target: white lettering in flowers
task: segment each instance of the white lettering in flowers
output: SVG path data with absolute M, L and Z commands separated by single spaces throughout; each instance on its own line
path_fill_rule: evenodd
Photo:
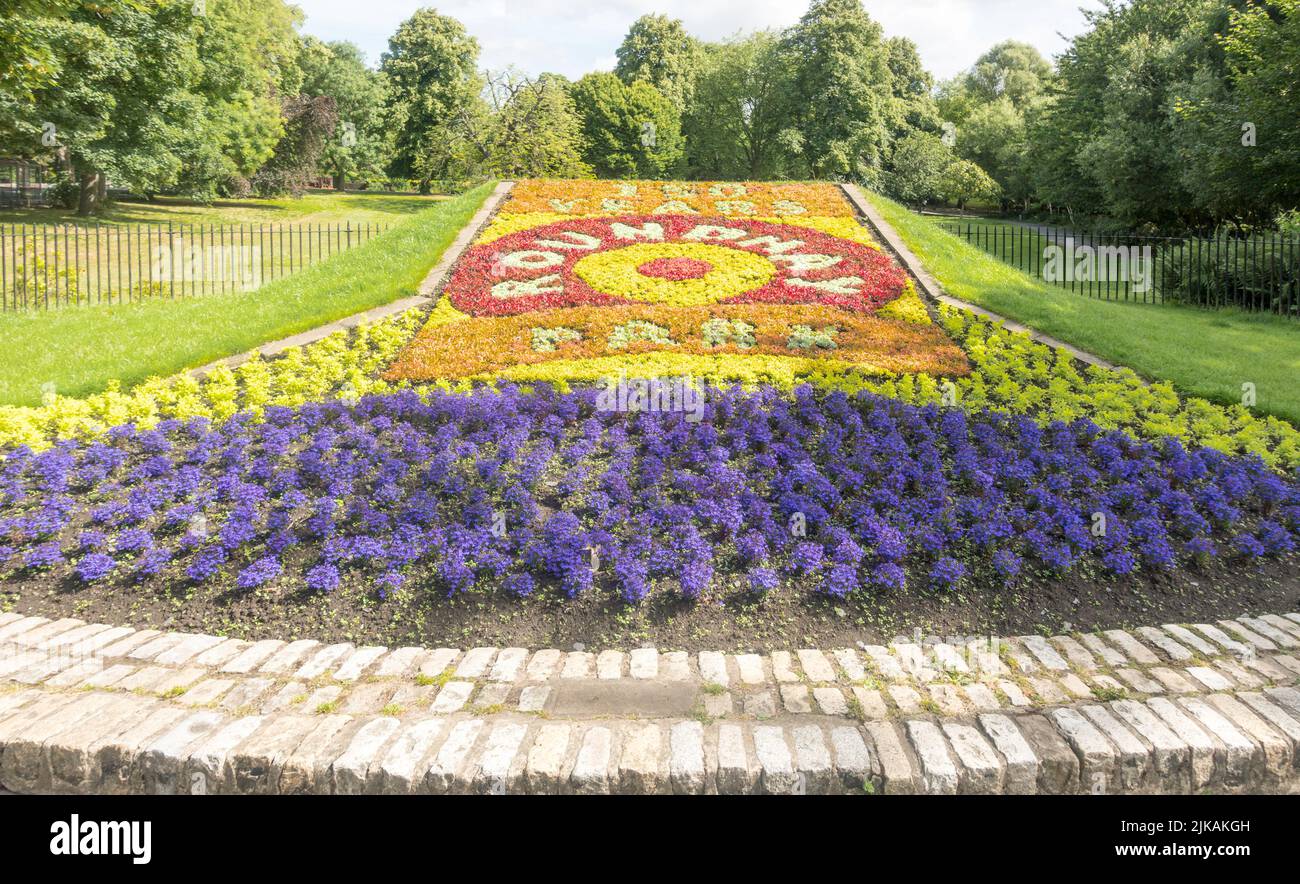
M 855 295 L 866 282 L 858 276 L 852 276 L 846 277 L 838 277 L 829 280 L 811 281 L 795 278 L 787 280 L 787 285 L 813 289 L 827 294 L 838 295 Z
M 651 241 L 664 241 L 664 231 L 662 225 L 654 222 L 646 222 L 640 228 L 615 221 L 610 228 L 612 233 L 616 238 L 626 240 L 634 240 L 643 239 Z
M 783 261 L 788 263 L 790 273 L 794 275 L 801 275 L 807 272 L 827 269 L 838 264 L 842 261 L 842 257 L 819 254 L 800 254 L 784 255 L 778 254 L 771 257 L 772 262 Z
M 602 244 L 602 240 L 598 237 L 576 231 L 560 231 L 556 236 L 569 238 L 573 242 L 566 242 L 556 239 L 547 239 L 537 240 L 534 244 L 537 248 L 552 249 L 583 250 L 594 250 Z
M 651 214 L 699 214 L 696 210 L 680 200 L 670 200 L 653 210 Z
M 491 290 L 492 297 L 499 299 L 509 299 L 537 295 L 563 292 L 563 287 L 559 274 L 549 274 L 535 279 L 522 281 L 514 280 L 503 281 L 494 285 Z
M 780 254 L 804 246 L 804 241 L 796 239 L 784 241 L 773 235 L 766 235 L 738 241 L 736 245 L 742 247 L 759 247 L 765 254 L 770 255 Z
M 557 266 L 564 262 L 563 255 L 553 252 L 534 250 L 523 250 L 506 254 L 499 259 L 502 267 L 516 269 L 542 269 Z

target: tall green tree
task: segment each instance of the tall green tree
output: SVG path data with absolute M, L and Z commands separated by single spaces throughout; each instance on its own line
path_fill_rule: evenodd
M 665 178 L 676 173 L 683 156 L 680 118 L 677 107 L 648 82 L 640 79 L 627 86 L 613 73 L 587 74 L 573 85 L 571 94 L 581 125 L 584 161 L 602 178 Z
M 62 17 L 43 20 L 39 25 L 58 54 L 55 77 L 32 92 L 31 101 L 16 105 L 15 135 L 33 145 L 52 138 L 76 171 L 80 186 L 78 214 L 91 214 L 103 202 L 107 180 L 148 193 L 178 182 L 194 136 L 193 120 L 202 116 L 203 104 L 195 90 L 202 73 L 190 3 L 160 2 L 99 7 L 75 6 Z
M 963 78 L 964 85 L 977 103 L 988 104 L 1005 98 L 1015 107 L 1023 109 L 1041 96 L 1051 83 L 1054 73 L 1051 65 L 1036 48 L 1029 44 L 1013 40 L 1007 40 L 994 45 L 979 58 Z
M 937 105 L 943 120 L 953 126 L 957 155 L 978 165 L 998 183 L 1004 200 L 1028 204 L 1032 199 L 1033 187 L 1027 159 L 1029 147 L 1026 117 L 1045 101 L 1054 80 L 1053 66 L 1031 45 L 1015 41 L 1002 41 L 982 54 L 971 68 L 939 87 Z
M 939 187 L 947 201 L 953 203 L 960 209 L 965 209 L 970 202 L 994 202 L 1000 199 L 1001 195 L 999 186 L 984 170 L 971 161 L 958 159 L 948 166 L 941 177 Z
M 5 103 L 30 102 L 36 91 L 52 84 L 60 71 L 57 48 L 51 43 L 49 25 L 52 20 L 65 19 L 70 11 L 80 5 L 76 0 L 9 0 L 0 16 L 0 107 Z
M 323 146 L 322 162 L 334 181 L 335 188 L 341 191 L 350 177 L 374 177 L 381 174 L 388 161 L 391 145 L 386 124 L 387 83 L 383 74 L 368 67 L 361 51 L 356 45 L 345 41 L 325 42 L 313 37 L 304 37 L 299 62 L 303 77 L 302 94 L 309 96 L 327 96 L 333 99 L 338 117 L 338 125 Z
M 394 156 L 390 167 L 395 175 L 417 179 L 421 193 L 429 193 L 433 179 L 455 178 L 467 172 L 472 148 L 465 140 L 460 121 L 481 99 L 482 80 L 477 71 L 479 44 L 457 20 L 423 7 L 402 23 L 389 42 L 389 51 L 382 56 L 381 69 L 389 81 L 388 115 L 394 139 Z
M 1029 164 L 1034 167 L 1041 197 L 1087 215 L 1106 215 L 1126 227 L 1182 228 L 1205 220 L 1185 179 L 1177 149 L 1180 127 L 1175 109 L 1186 82 L 1200 69 L 1213 69 L 1221 52 L 1214 37 L 1228 17 L 1226 0 L 1133 0 L 1124 4 L 1109 2 L 1100 10 L 1084 11 L 1091 29 L 1077 37 L 1059 60 L 1059 75 L 1049 103 L 1029 121 Z
M 1277 0 L 1268 4 L 1251 4 L 1233 9 L 1217 40 L 1224 52 L 1223 67 L 1203 64 L 1176 100 L 1178 149 L 1183 183 L 1206 215 L 1216 218 L 1267 223 L 1280 213 L 1300 207 L 1300 93 L 1296 87 L 1300 79 L 1300 0 Z
M 681 21 L 662 15 L 649 14 L 641 17 L 632 25 L 616 53 L 618 59 L 615 73 L 627 86 L 639 81 L 648 82 L 678 108 L 684 108 L 692 99 L 693 82 L 698 58 L 697 42 L 686 31 Z
M 297 93 L 302 79 L 298 66 L 300 11 L 282 0 L 206 0 L 201 4 L 180 4 L 191 9 L 202 73 L 194 89 L 202 103 L 202 112 L 191 121 L 192 141 L 181 183 L 192 195 L 205 196 L 218 191 L 235 194 L 244 190 L 246 180 L 271 158 L 286 129 L 281 102 Z
M 951 149 L 936 135 L 918 131 L 902 138 L 894 144 L 890 173 L 885 179 L 886 189 L 891 196 L 908 204 L 921 205 L 941 200 L 946 196 L 946 173 L 956 159 Z
M 696 81 L 693 103 L 682 121 L 692 174 L 699 178 L 760 180 L 781 177 L 789 164 L 786 133 L 791 111 L 792 85 L 779 36 L 772 31 L 761 31 L 706 47 Z
M 533 79 L 511 69 L 487 75 L 486 102 L 475 112 L 467 111 L 462 115 L 461 124 L 468 140 L 477 152 L 478 161 L 486 172 L 502 178 L 530 178 L 537 177 L 576 178 L 591 177 L 592 169 L 583 161 L 581 126 L 566 79 L 559 75 L 545 73 Z
M 886 62 L 890 73 L 890 99 L 887 116 L 891 139 L 901 138 L 916 132 L 938 133 L 942 130 L 938 106 L 933 96 L 934 79 L 922 63 L 916 44 L 908 38 L 896 37 L 885 41 Z
M 860 0 L 813 0 L 808 11 L 786 35 L 785 44 L 789 58 L 795 59 L 793 119 L 799 136 L 798 149 L 805 171 L 814 178 L 855 178 L 877 184 L 889 138 L 888 117 L 891 98 L 891 75 L 880 26 L 867 15 Z

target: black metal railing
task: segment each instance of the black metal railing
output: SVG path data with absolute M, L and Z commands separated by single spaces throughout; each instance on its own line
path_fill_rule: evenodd
M 1080 294 L 1104 299 L 1150 303 L 1178 303 L 1209 307 L 1232 307 L 1300 318 L 1300 236 L 1280 232 L 1246 233 L 1225 230 L 1181 236 L 1156 236 L 1075 231 L 1059 228 L 983 220 L 936 222 L 940 228 L 1040 280 Z
M 79 305 L 116 304 L 252 290 L 372 239 L 390 226 L 382 223 L 201 225 L 197 224 L 91 224 L 0 224 L 0 310 L 37 310 Z

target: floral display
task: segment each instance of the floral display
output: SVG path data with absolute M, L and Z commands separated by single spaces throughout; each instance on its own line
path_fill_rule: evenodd
M 67 576 L 79 582 L 170 580 L 198 584 L 226 580 L 243 590 L 290 578 L 324 592 L 351 578 L 386 593 L 416 577 L 422 589 L 450 593 L 491 586 L 574 595 L 595 588 L 636 602 L 657 589 L 693 598 L 736 589 L 725 577 L 742 573 L 750 591 L 770 591 L 781 575 L 835 597 L 861 588 L 888 593 L 909 580 L 947 590 L 973 578 L 1008 583 L 1028 568 L 1060 575 L 1086 566 L 1121 575 L 1140 568 L 1161 570 L 1215 556 L 1248 560 L 1291 553 L 1300 530 L 1300 483 L 1282 478 L 1255 458 L 1139 440 L 1084 419 L 1041 425 L 1028 417 L 908 404 L 863 392 L 852 395 L 800 386 L 790 396 L 772 389 L 709 389 L 700 422 L 681 414 L 602 410 L 592 387 L 565 393 L 504 387 L 471 395 L 400 393 L 266 410 L 260 422 L 243 413 L 217 425 L 205 419 L 164 421 L 148 431 L 124 426 L 96 443 L 65 442 L 40 454 L 18 449 L 0 464 L 0 574 Z
M 718 303 L 818 303 L 866 313 L 902 294 L 907 275 L 877 249 L 807 228 L 753 221 L 665 216 L 652 219 L 630 217 L 565 221 L 526 229 L 472 248 L 460 261 L 445 290 L 452 306 L 471 315 L 507 315 L 552 307 L 643 302 L 684 306 Z
M 872 374 L 921 372 L 937 376 L 960 376 L 970 371 L 965 355 L 937 326 L 906 323 L 814 305 L 769 305 L 698 307 L 582 307 L 547 310 L 501 318 L 477 317 L 424 329 L 384 376 L 392 380 L 426 381 L 441 378 L 521 377 L 510 369 L 545 364 L 562 357 L 557 378 L 577 376 L 574 360 L 610 359 L 613 370 L 627 361 L 625 354 L 654 354 L 726 355 L 720 367 L 706 375 L 713 380 L 728 376 L 728 360 L 736 372 L 729 379 L 741 380 L 746 369 L 764 356 L 804 360 L 803 372 L 858 369 Z M 809 347 L 812 338 L 824 343 Z
M 1189 397 L 1125 371 L 1091 367 L 959 308 L 927 305 L 831 185 L 522 181 L 452 270 L 435 305 L 198 378 L 185 375 L 30 408 L 0 407 L 0 579 L 10 586 L 211 586 L 245 593 L 276 585 L 321 594 L 359 588 L 382 597 L 397 592 L 607 593 L 632 603 L 662 593 L 696 600 L 804 589 L 827 596 L 915 589 L 997 588 L 1035 576 L 1120 575 L 1292 555 L 1300 527 L 1300 432 L 1284 421 Z M 697 408 L 652 407 L 661 380 L 685 377 Z M 608 398 L 611 379 L 644 385 Z
M 686 374 L 704 370 L 704 380 L 781 383 L 858 373 L 878 376 L 911 372 L 957 377 L 970 371 L 964 356 L 932 319 L 904 271 L 882 252 L 855 218 L 838 188 L 824 184 L 759 184 L 529 181 L 518 184 L 496 218 L 454 267 L 435 317 L 383 377 L 396 383 L 507 379 L 565 382 L 591 380 L 599 370 Z M 718 323 L 754 330 L 740 341 L 716 340 Z M 815 339 L 826 344 L 806 347 L 802 327 L 816 325 Z
M 969 356 L 971 374 L 952 378 L 955 405 L 973 413 L 986 408 L 1030 416 L 1042 423 L 1087 418 L 1105 429 L 1119 429 L 1152 442 L 1171 435 L 1190 445 L 1205 445 L 1228 454 L 1251 454 L 1278 470 L 1300 469 L 1300 431 L 1279 418 L 1253 414 L 1241 405 L 1223 406 L 1195 397 L 1181 397 L 1168 383 L 1145 384 L 1131 371 L 1077 365 L 1066 351 L 1056 351 L 959 308 L 940 306 L 944 328 Z M 166 418 L 208 417 L 215 420 L 248 410 L 255 418 L 266 405 L 289 405 L 334 397 L 386 392 L 400 386 L 375 377 L 373 373 L 392 362 L 421 324 L 422 312 L 414 310 L 354 331 L 351 336 L 336 334 L 303 348 L 291 348 L 275 360 L 253 360 L 232 371 L 216 371 L 200 382 L 186 376 L 151 381 L 125 392 L 112 390 L 83 399 L 60 397 L 40 407 L 0 406 L 0 452 L 23 445 L 41 451 L 61 439 L 93 439 L 126 422 L 146 430 Z M 943 379 L 921 373 L 882 379 L 847 373 L 824 361 L 815 366 L 750 357 L 742 362 L 729 358 L 727 372 L 718 358 L 673 356 L 673 366 L 700 378 L 715 377 L 748 384 L 771 383 L 787 389 L 817 370 L 821 385 L 851 392 L 866 390 L 915 404 L 944 403 Z M 605 365 L 572 361 L 564 371 L 568 379 L 602 380 L 613 370 L 648 376 L 667 374 L 669 368 L 643 356 L 636 363 Z M 564 387 L 564 379 L 547 374 L 545 366 L 521 365 L 506 373 L 518 381 L 545 380 Z M 426 321 L 426 328 L 466 318 L 443 302 Z M 877 313 L 910 299 L 906 295 Z

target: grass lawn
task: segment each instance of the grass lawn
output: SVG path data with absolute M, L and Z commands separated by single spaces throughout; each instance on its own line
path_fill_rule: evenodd
M 39 404 L 43 385 L 51 382 L 61 395 L 81 396 L 102 390 L 110 380 L 119 379 L 125 388 L 153 376 L 165 376 L 410 295 L 494 187 L 490 183 L 424 209 L 365 244 L 251 292 L 119 306 L 70 308 L 53 311 L 0 315 L 0 340 L 4 341 L 4 356 L 0 366 L 0 404 Z
M 99 221 L 105 224 L 140 223 L 227 224 L 266 224 L 286 222 L 317 223 L 352 223 L 397 222 L 449 198 L 445 196 L 427 196 L 391 194 L 339 193 L 325 191 L 309 193 L 299 198 L 218 200 L 206 205 L 175 197 L 158 197 L 152 202 L 113 202 L 103 215 L 91 219 L 77 218 L 75 211 L 60 208 L 8 209 L 0 211 L 0 224 L 81 223 Z
M 1038 281 L 938 227 L 944 219 L 924 218 L 881 196 L 868 192 L 868 198 L 951 295 L 1018 321 L 1116 363 L 1129 366 L 1145 377 L 1170 381 L 1181 391 L 1225 404 L 1241 402 L 1243 383 L 1255 384 L 1257 411 L 1300 423 L 1300 323 L 1278 317 L 1226 309 L 1212 311 L 1187 307 L 1113 302 L 1068 292 Z

